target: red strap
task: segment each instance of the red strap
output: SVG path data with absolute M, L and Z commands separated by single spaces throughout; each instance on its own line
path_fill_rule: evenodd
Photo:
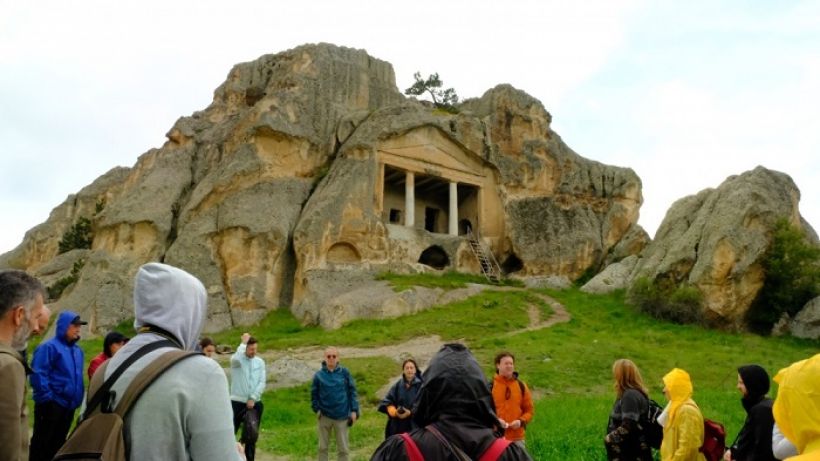
M 405 449 L 408 455 L 409 461 L 424 461 L 424 458 L 414 440 L 410 437 L 408 433 L 401 433 L 400 435 L 404 442 Z
M 496 461 L 506 449 L 510 445 L 511 441 L 503 437 L 496 439 L 490 447 L 480 456 L 479 461 Z

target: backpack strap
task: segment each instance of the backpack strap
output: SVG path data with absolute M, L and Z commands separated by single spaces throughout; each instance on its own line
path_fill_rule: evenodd
M 501 437 L 502 438 L 496 438 L 490 447 L 480 456 L 479 461 L 496 461 L 507 448 L 511 443 L 511 441 L 505 438 Z
M 435 423 L 431 423 L 424 428 L 431 433 L 459 460 L 467 461 L 471 461 L 470 457 L 462 450 L 458 447 L 454 445 L 435 427 Z
M 406 453 L 410 461 L 424 461 L 424 458 L 415 442 L 412 438 L 408 433 L 401 433 L 400 435 L 404 442 Z
M 104 377 L 108 362 L 107 360 L 93 376 L 90 383 L 88 394 L 88 403 L 81 419 L 84 419 L 91 415 L 96 409 L 105 399 L 108 404 L 110 401 L 110 392 L 111 388 L 115 382 L 127 368 L 139 359 L 150 352 L 163 347 L 176 347 L 174 342 L 167 340 L 152 342 L 141 347 L 130 356 L 114 371 L 110 377 L 100 384 Z M 101 407 L 101 411 L 111 411 L 107 406 Z M 100 378 L 95 380 L 99 374 Z
M 178 350 L 173 350 L 164 353 L 149 364 L 134 377 L 124 393 L 120 401 L 117 405 L 115 411 L 123 420 L 131 407 L 145 390 L 165 371 L 178 362 L 184 359 L 202 354 L 197 352 Z

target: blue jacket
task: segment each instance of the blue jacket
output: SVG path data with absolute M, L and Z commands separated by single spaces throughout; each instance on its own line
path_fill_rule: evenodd
M 66 340 L 65 335 L 71 322 L 78 314 L 71 311 L 63 311 L 58 317 L 55 336 L 39 345 L 34 352 L 32 362 L 32 372 L 30 379 L 35 403 L 43 403 L 52 401 L 65 408 L 73 410 L 80 406 L 84 393 L 83 374 L 84 358 L 82 349 L 77 345 Z
M 357 412 L 357 417 L 361 415 L 358 402 L 355 382 L 347 369 L 338 364 L 331 372 L 324 361 L 321 368 L 314 376 L 311 389 L 312 409 L 314 413 L 318 412 L 332 419 L 341 420 L 348 419 L 351 412 Z

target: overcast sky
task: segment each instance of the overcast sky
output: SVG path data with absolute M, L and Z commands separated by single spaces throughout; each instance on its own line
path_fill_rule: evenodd
M 761 165 L 790 174 L 802 192 L 800 211 L 817 230 L 820 219 L 820 2 L 672 1 L 603 1 L 599 2 L 533 1 L 300 1 L 102 1 L 0 0 L 0 254 L 20 244 L 26 231 L 45 220 L 52 209 L 114 166 L 132 166 L 140 154 L 161 144 L 176 119 L 206 107 L 234 64 L 308 43 L 325 42 L 362 49 L 393 64 L 400 90 L 409 87 L 414 71 L 438 72 L 447 87 L 454 87 L 462 98 L 479 96 L 498 83 L 509 83 L 539 99 L 553 116 L 553 128 L 574 151 L 593 160 L 634 169 L 642 179 L 644 200 L 639 223 L 653 236 L 668 207 L 679 198 L 719 184 L 727 177 Z

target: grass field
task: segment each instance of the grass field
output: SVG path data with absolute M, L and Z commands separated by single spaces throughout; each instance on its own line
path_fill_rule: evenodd
M 625 305 L 623 293 L 591 295 L 574 290 L 486 292 L 470 299 L 396 319 L 355 321 L 334 332 L 300 325 L 285 309 L 273 312 L 256 326 L 232 329 L 213 336 L 220 343 L 233 345 L 242 331 L 250 331 L 259 338 L 261 351 L 323 345 L 370 347 L 401 343 L 414 337 L 437 334 L 444 339 L 466 342 L 488 374 L 493 371 L 492 356 L 501 349 L 516 353 L 516 367 L 537 397 L 535 418 L 527 431 L 527 446 L 535 460 L 605 460 L 602 441 L 613 396 L 610 367 L 614 360 L 624 357 L 634 360 L 641 369 L 653 398 L 664 404 L 660 378 L 674 366 L 690 372 L 695 388 L 694 397 L 707 417 L 724 423 L 731 441 L 745 418 L 735 386 L 737 365 L 759 362 L 773 375 L 781 367 L 820 352 L 819 342 L 705 330 L 700 327 L 659 322 Z M 309 404 L 309 384 L 264 393 L 265 410 L 258 450 L 295 460 L 316 458 L 315 420 Z M 363 416 L 350 432 L 354 460 L 367 459 L 381 440 L 386 416 L 376 412 L 377 391 L 399 372 L 400 365 L 386 357 L 343 359 L 341 363 L 350 369 L 358 385 Z M 508 332 L 522 330 L 528 323 L 527 307 L 532 304 L 539 306 L 543 318 L 550 316 L 551 308 L 535 295 L 541 293 L 561 301 L 573 318 L 570 322 L 509 336 Z M 101 350 L 101 340 L 82 341 L 88 360 Z M 399 276 L 391 276 L 390 282 L 402 287 L 410 284 Z

